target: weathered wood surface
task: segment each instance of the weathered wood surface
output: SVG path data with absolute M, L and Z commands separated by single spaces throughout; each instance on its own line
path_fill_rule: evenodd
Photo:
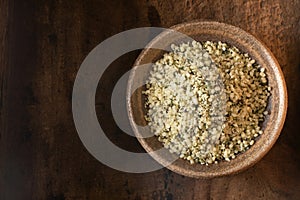
M 87 1 L 56 1 L 44 0 L 38 1 L 0 0 L 0 7 L 0 136 L 0 200 L 19 199 L 230 199 L 300 199 L 300 115 L 300 0 L 261 0 L 253 1 L 239 0 L 235 1 L 195 0 L 176 1 L 172 0 L 161 1 L 157 0 Z M 83 146 L 76 132 L 72 117 L 71 106 L 72 87 L 79 66 L 89 51 L 106 38 L 122 31 L 137 27 L 150 26 L 168 27 L 172 25 L 195 19 L 220 21 L 238 26 L 256 36 L 268 46 L 277 58 L 282 68 L 287 82 L 289 98 L 289 109 L 285 126 L 278 141 L 266 157 L 253 167 L 246 171 L 237 175 L 209 180 L 198 180 L 181 176 L 166 169 L 144 174 L 130 174 L 117 171 L 105 166 L 92 157 Z M 99 120 L 110 139 L 123 148 L 133 151 L 143 151 L 137 140 L 126 135 L 116 127 L 111 116 L 109 97 L 114 84 L 122 74 L 128 70 L 139 52 L 133 52 L 119 58 L 106 72 L 107 78 L 103 78 L 97 94 L 96 104 Z

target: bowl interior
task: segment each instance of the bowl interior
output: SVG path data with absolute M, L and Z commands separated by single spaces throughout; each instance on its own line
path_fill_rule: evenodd
M 190 165 L 188 161 L 182 159 L 178 159 L 174 162 L 166 167 L 173 171 L 183 175 L 194 177 L 201 177 L 205 178 L 219 176 L 236 173 L 253 165 L 265 155 L 270 149 L 278 138 L 284 122 L 287 108 L 287 98 L 285 82 L 279 65 L 270 51 L 259 41 L 251 35 L 244 31 L 234 26 L 216 22 L 191 22 L 172 27 L 172 29 L 184 34 L 197 41 L 221 41 L 237 47 L 244 52 L 246 52 L 262 66 L 265 67 L 269 83 L 272 89 L 267 108 L 270 114 L 266 118 L 262 125 L 264 133 L 258 138 L 253 146 L 248 150 L 229 162 L 222 161 L 217 164 L 212 164 L 208 166 L 197 164 Z M 148 125 L 144 118 L 146 111 L 144 104 L 145 102 L 145 97 L 142 93 L 146 86 L 139 87 L 135 90 L 136 86 L 142 85 L 148 79 L 150 68 L 146 68 L 141 70 L 132 70 L 128 83 L 127 102 L 129 117 L 132 127 L 139 141 L 148 153 L 163 148 L 162 144 L 158 141 L 156 137 L 144 138 L 140 137 L 150 130 L 148 129 L 141 129 L 138 127 Z M 135 63 L 136 66 L 149 63 L 153 63 L 159 59 L 166 51 L 163 50 L 151 49 L 161 45 L 162 48 L 169 49 L 171 43 L 179 43 L 187 39 L 184 37 L 174 37 L 174 32 L 170 31 L 165 31 L 156 37 L 139 56 Z M 150 154 L 160 163 L 165 166 L 166 160 L 174 155 L 166 151 L 163 155 L 154 153 Z

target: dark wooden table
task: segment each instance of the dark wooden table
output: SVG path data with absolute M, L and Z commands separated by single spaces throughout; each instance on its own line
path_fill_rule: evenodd
M 42 0 L 38 1 L 0 0 L 0 152 L 0 200 L 32 199 L 155 199 L 300 199 L 300 36 L 300 0 L 259 0 L 255 1 L 239 0 L 185 0 L 181 1 L 169 0 L 164 1 L 154 0 L 114 0 L 108 1 Z M 181 176 L 166 169 L 144 174 L 133 174 L 117 171 L 102 164 L 90 155 L 80 141 L 73 122 L 71 106 L 72 89 L 77 71 L 85 56 L 99 43 L 112 35 L 131 28 L 150 26 L 169 27 L 178 23 L 189 21 L 194 19 L 219 21 L 238 26 L 251 33 L 264 42 L 276 56 L 282 68 L 287 82 L 289 98 L 289 109 L 285 126 L 279 139 L 270 152 L 255 166 L 237 175 L 207 180 L 199 180 Z M 130 69 L 139 52 L 135 51 L 123 56 L 113 63 L 105 73 L 105 77 L 101 79 L 97 94 L 96 105 L 99 121 L 109 138 L 117 145 L 127 150 L 139 152 L 144 151 L 136 139 L 126 135 L 114 124 L 110 109 L 110 96 L 113 86 L 123 73 Z

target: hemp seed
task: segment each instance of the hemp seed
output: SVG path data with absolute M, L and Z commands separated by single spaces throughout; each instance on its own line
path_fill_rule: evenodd
M 192 41 L 178 45 L 171 44 L 172 51 L 166 54 L 153 65 L 144 93 L 146 98 L 145 106 L 147 110 L 145 118 L 152 132 L 158 137 L 158 141 L 162 142 L 164 147 L 192 164 L 197 163 L 206 165 L 217 163 L 222 160 L 229 161 L 252 146 L 257 138 L 264 132 L 259 125 L 269 113 L 267 109 L 268 99 L 271 94 L 271 88 L 268 84 L 266 69 L 262 67 L 246 53 L 244 53 L 237 48 L 220 41 L 216 42 L 207 41 L 203 42 Z

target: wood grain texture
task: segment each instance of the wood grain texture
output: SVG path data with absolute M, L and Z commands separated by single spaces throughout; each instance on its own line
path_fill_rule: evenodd
M 174 1 L 145 0 L 79 1 L 57 1 L 43 0 L 39 1 L 1 0 L 0 67 L 1 98 L 0 157 L 0 199 L 156 199 L 300 199 L 300 136 L 299 131 L 300 95 L 300 2 L 296 0 L 262 0 L 252 1 L 240 0 L 234 1 L 196 0 Z M 289 97 L 289 108 L 286 123 L 280 138 L 265 158 L 248 170 L 237 175 L 209 180 L 198 180 L 184 177 L 164 169 L 155 172 L 142 174 L 129 174 L 114 170 L 100 163 L 89 154 L 80 141 L 74 126 L 71 110 L 71 97 L 73 83 L 78 69 L 85 56 L 99 43 L 110 36 L 131 28 L 147 26 L 156 26 L 167 27 L 194 19 L 219 21 L 237 26 L 251 33 L 264 42 L 271 50 L 279 61 L 286 79 Z M 96 106 L 100 123 L 110 139 L 122 148 L 139 152 L 143 151 L 137 140 L 124 134 L 115 124 L 111 115 L 109 98 L 114 84 L 123 73 L 130 69 L 139 52 L 133 52 L 123 56 L 111 65 L 101 80 L 96 97 Z

